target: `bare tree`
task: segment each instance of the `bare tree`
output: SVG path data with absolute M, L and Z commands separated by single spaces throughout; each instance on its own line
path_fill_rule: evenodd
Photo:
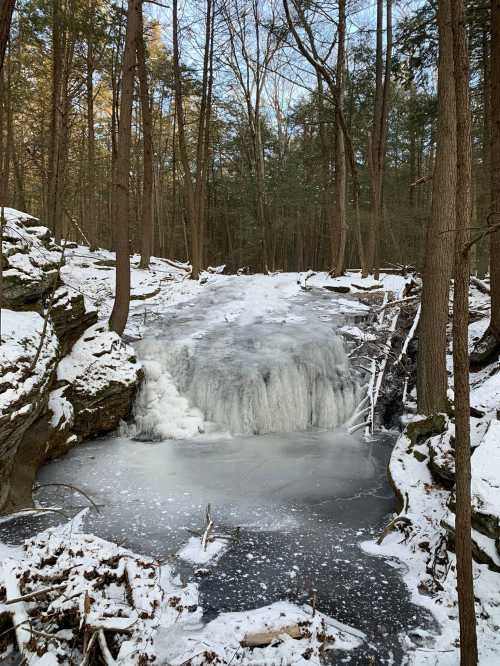
M 491 97 L 492 131 L 490 156 L 492 171 L 493 219 L 493 224 L 500 225 L 500 0 L 491 0 L 491 29 L 492 33 L 491 40 Z M 499 347 L 500 345 L 500 228 L 490 235 L 490 256 L 491 290 L 492 299 L 491 304 L 491 330 L 496 338 Z
M 140 15 L 141 9 L 140 4 L 142 0 L 128 0 L 127 21 L 125 43 L 122 65 L 120 107 L 118 138 L 116 148 L 116 163 L 113 173 L 113 190 L 112 221 L 115 233 L 116 255 L 116 281 L 115 300 L 109 323 L 110 329 L 122 336 L 127 322 L 130 302 L 130 259 L 129 236 L 129 183 L 132 111 L 136 62 L 137 43 L 139 36 Z
M 208 158 L 212 89 L 213 31 L 213 0 L 206 0 L 205 36 L 202 90 L 196 147 L 196 157 L 193 176 L 186 132 L 186 121 L 183 80 L 180 59 L 180 29 L 177 0 L 173 0 L 172 7 L 173 29 L 173 61 L 175 102 L 177 121 L 179 150 L 183 172 L 183 180 L 187 215 L 190 227 L 192 278 L 196 279 L 202 267 L 203 248 L 204 244 L 206 180 L 208 172 Z
M 338 92 L 334 73 L 328 65 L 325 58 L 321 58 L 316 47 L 312 31 L 298 0 L 290 0 L 295 10 L 296 20 L 292 17 L 289 0 L 282 0 L 288 27 L 294 39 L 299 51 L 326 83 L 330 95 L 336 105 L 337 121 L 344 139 L 346 153 L 352 180 L 353 202 L 358 253 L 363 275 L 368 273 L 360 222 L 360 212 L 359 208 L 360 190 L 359 172 L 351 135 L 345 117 L 344 110 L 338 98 Z M 307 46 L 297 30 L 297 25 L 305 30 L 310 43 Z
M 380 239 L 382 228 L 383 206 L 383 182 L 386 146 L 392 54 L 392 0 L 386 0 L 386 45 L 385 70 L 383 64 L 383 0 L 377 0 L 376 60 L 375 83 L 375 96 L 372 131 L 370 135 L 368 162 L 371 180 L 372 207 L 367 252 L 367 265 L 369 272 L 374 271 L 378 277 L 380 265 Z
M 92 251 L 97 248 L 97 213 L 95 203 L 95 193 L 96 185 L 95 172 L 96 162 L 95 158 L 96 146 L 94 120 L 94 94 L 95 53 L 94 34 L 94 25 L 96 13 L 96 0 L 90 0 L 88 10 L 88 16 L 86 26 L 86 94 L 87 118 L 87 199 L 86 203 L 87 207 L 87 232 Z
M 51 17 L 52 39 L 51 49 L 52 65 L 51 90 L 51 113 L 48 164 L 47 205 L 48 225 L 53 230 L 56 240 L 60 241 L 63 231 L 64 201 L 66 181 L 66 170 L 68 149 L 71 97 L 69 87 L 75 48 L 75 32 L 71 29 L 72 23 L 70 19 L 75 10 L 74 0 L 52 0 L 52 13 Z
M 463 0 L 455 0 L 451 3 L 456 109 L 457 143 L 456 219 L 454 273 L 453 332 L 456 491 L 456 518 L 455 545 L 457 560 L 457 583 L 459 607 L 461 664 L 465 666 L 475 666 L 478 660 L 472 561 L 471 526 L 470 396 L 468 342 L 469 312 L 469 252 L 465 249 L 468 241 L 472 215 L 472 154 L 471 115 L 469 95 L 469 61 Z
M 476 364 L 483 364 L 495 356 L 500 348 L 500 0 L 490 0 L 491 26 L 491 40 L 490 44 L 491 56 L 489 79 L 490 85 L 488 130 L 490 130 L 490 143 L 487 155 L 486 167 L 490 166 L 491 210 L 488 216 L 488 228 L 490 256 L 491 314 L 490 324 L 485 333 L 475 347 L 471 356 L 471 361 Z
M 450 251 L 455 223 L 456 171 L 456 136 L 453 43 L 450 0 L 440 0 L 437 15 L 439 35 L 438 90 L 438 108 L 436 154 L 432 185 L 432 206 L 431 219 L 427 229 L 423 275 L 422 304 L 419 331 L 417 386 L 418 406 L 420 413 L 429 414 L 448 411 L 449 407 L 447 398 L 448 378 L 446 363 L 449 292 L 453 255 Z
M 346 0 L 338 0 L 338 27 L 337 50 L 336 78 L 337 94 L 336 125 L 335 170 L 335 218 L 332 239 L 334 243 L 332 254 L 334 276 L 343 276 L 345 264 L 345 252 L 347 237 L 347 218 L 346 214 L 347 192 L 346 169 L 345 141 L 340 122 L 340 114 L 344 109 L 345 68 L 346 64 L 345 46 L 346 32 Z
M 0 11 L 0 75 L 2 73 L 6 50 L 9 39 L 12 17 L 15 5 L 15 0 L 2 0 Z
M 261 235 L 262 255 L 262 269 L 274 268 L 274 257 L 271 252 L 269 212 L 265 182 L 265 172 L 264 149 L 262 138 L 262 97 L 271 61 L 281 45 L 281 40 L 273 30 L 276 21 L 275 0 L 269 2 L 269 16 L 267 20 L 271 29 L 263 30 L 262 0 L 252 0 L 245 2 L 238 0 L 222 0 L 221 9 L 227 27 L 229 39 L 229 51 L 227 62 L 234 74 L 244 101 L 251 143 L 251 159 L 255 182 L 257 220 Z
M 141 236 L 142 240 L 140 268 L 147 269 L 149 265 L 152 248 L 153 238 L 153 134 L 151 102 L 149 91 L 146 61 L 146 49 L 144 31 L 142 5 L 142 1 L 139 5 L 139 20 L 137 44 L 137 65 L 140 88 L 140 95 L 142 118 L 143 148 L 143 182 L 142 205 L 142 221 Z

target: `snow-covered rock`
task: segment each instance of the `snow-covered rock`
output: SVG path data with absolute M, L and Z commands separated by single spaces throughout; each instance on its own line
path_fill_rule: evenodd
M 490 424 L 483 440 L 472 456 L 471 463 L 471 487 L 473 522 L 475 528 L 493 539 L 500 539 L 500 421 L 494 420 Z
M 25 213 L 9 208 L 4 208 L 5 223 L 3 231 L 3 240 L 2 244 L 4 260 L 2 293 L 0 297 L 2 306 L 15 309 L 24 308 L 35 309 L 42 299 L 57 283 L 57 270 L 61 260 L 61 248 L 53 243 L 48 229 L 40 225 L 39 220 Z
M 74 289 L 63 284 L 55 291 L 51 309 L 51 320 L 61 344 L 61 349 L 63 354 L 68 352 L 76 341 L 83 333 L 86 329 L 97 322 L 97 310 L 86 308 L 83 295 Z
M 48 229 L 31 215 L 5 207 L 2 246 L 3 287 L 1 297 L 2 310 L 0 361 L 0 512 L 32 506 L 31 489 L 39 466 L 47 460 L 65 452 L 81 439 L 114 429 L 128 414 L 141 374 L 131 349 L 104 327 L 95 327 L 98 315 L 92 302 L 86 305 L 82 280 L 75 279 L 73 284 L 64 284 L 62 248 L 56 245 Z M 48 316 L 44 331 L 43 317 Z M 77 348 L 68 356 L 75 342 Z
M 63 358 L 57 369 L 57 380 L 60 385 L 67 385 L 65 395 L 73 407 L 75 416 L 73 430 L 81 439 L 114 430 L 129 414 L 132 402 L 142 377 L 142 370 L 135 358 L 132 348 L 125 344 L 117 334 L 108 330 L 106 325 L 97 324 L 87 329 L 74 345 L 70 354 Z
M 7 309 L 1 309 L 0 379 L 0 509 L 19 508 L 19 487 L 11 482 L 11 475 L 24 436 L 46 409 L 49 397 L 49 391 L 58 358 L 59 344 L 52 326 L 49 322 L 43 334 L 44 322 L 40 315 L 34 312 L 17 312 Z

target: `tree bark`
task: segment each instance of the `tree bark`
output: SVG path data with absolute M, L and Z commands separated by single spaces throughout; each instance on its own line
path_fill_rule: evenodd
M 142 241 L 141 251 L 140 268 L 147 269 L 149 265 L 153 240 L 153 147 L 152 130 L 152 115 L 146 63 L 146 52 L 142 8 L 142 2 L 139 6 L 140 15 L 137 42 L 137 62 L 140 87 L 140 94 L 142 118 L 143 146 L 143 182 L 142 205 L 142 231 L 141 235 Z
M 187 216 L 190 228 L 191 252 L 190 260 L 192 268 L 190 278 L 197 279 L 201 269 L 199 247 L 199 227 L 196 212 L 195 191 L 188 154 L 185 130 L 185 118 L 181 67 L 180 63 L 179 40 L 178 0 L 173 0 L 172 7 L 173 27 L 173 64 L 174 82 L 175 102 L 178 130 L 178 142 L 184 178 L 184 190 Z
M 113 194 L 113 218 L 112 222 L 115 232 L 116 258 L 116 281 L 115 300 L 109 323 L 110 329 L 122 336 L 127 322 L 130 302 L 130 260 L 129 237 L 129 183 L 132 113 L 140 5 L 142 0 L 128 0 L 127 21 L 125 44 L 122 66 L 120 110 L 118 137 L 116 149 L 116 166 L 114 171 Z
M 94 87 L 93 82 L 95 65 L 93 31 L 92 23 L 95 16 L 95 0 L 91 0 L 89 8 L 89 19 L 87 29 L 86 77 L 87 126 L 87 213 L 86 217 L 87 221 L 87 232 L 92 251 L 96 249 L 98 245 L 97 230 L 97 213 L 95 203 L 95 192 L 96 188 L 95 169 L 95 139 L 94 116 Z
M 0 11 L 0 75 L 3 69 L 6 50 L 9 39 L 12 17 L 15 5 L 15 0 L 2 0 Z
M 492 212 L 491 224 L 500 224 L 500 0 L 491 0 L 491 105 L 490 109 L 491 117 L 491 148 L 490 152 L 491 168 Z M 500 345 L 500 229 L 490 235 L 490 270 L 491 292 L 491 330 Z
M 336 207 L 335 216 L 338 229 L 338 245 L 334 250 L 333 261 L 335 277 L 343 275 L 345 270 L 345 252 L 347 237 L 347 228 L 346 205 L 347 191 L 346 168 L 345 139 L 341 128 L 339 114 L 344 110 L 345 48 L 346 22 L 346 0 L 338 0 L 338 30 L 337 35 L 338 47 L 336 73 L 337 93 L 336 125 L 337 129 L 336 135 L 335 166 L 335 181 Z
M 448 377 L 446 363 L 449 290 L 453 258 L 453 252 L 449 250 L 453 243 L 455 220 L 456 174 L 456 136 L 453 43 L 450 0 L 440 0 L 438 7 L 439 52 L 438 75 L 438 108 L 436 158 L 433 179 L 431 219 L 427 229 L 423 274 L 422 303 L 419 331 L 417 382 L 418 409 L 420 413 L 429 414 L 449 411 L 447 395 Z
M 471 115 L 469 95 L 469 61 L 463 0 L 454 0 L 451 4 L 453 33 L 453 43 L 457 136 L 456 227 L 455 238 L 454 287 L 453 312 L 453 348 L 455 427 L 456 503 L 455 545 L 457 560 L 457 581 L 459 609 L 461 666 L 476 666 L 478 660 L 472 562 L 471 525 L 470 398 L 468 342 L 469 310 L 469 253 L 463 249 L 468 241 L 472 215 L 472 154 Z
M 386 0 L 386 46 L 385 69 L 383 62 L 383 0 L 377 0 L 377 25 L 375 87 L 375 99 L 372 131 L 370 136 L 368 165 L 370 170 L 372 204 L 367 251 L 367 267 L 369 272 L 374 272 L 378 279 L 380 265 L 380 238 L 382 229 L 383 207 L 383 183 L 385 162 L 387 127 L 392 56 L 392 0 Z

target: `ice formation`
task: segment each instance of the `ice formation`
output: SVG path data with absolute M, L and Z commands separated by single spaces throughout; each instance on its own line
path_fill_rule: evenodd
M 209 429 L 237 434 L 256 434 L 299 431 L 314 428 L 332 430 L 346 421 L 354 409 L 357 391 L 341 339 L 335 335 L 330 326 L 316 326 L 310 331 L 305 325 L 263 322 L 247 326 L 216 327 L 205 334 L 175 339 L 161 331 L 146 337 L 138 347 L 139 356 L 144 362 L 146 380 L 135 406 L 135 435 L 143 439 L 159 439 L 192 437 Z

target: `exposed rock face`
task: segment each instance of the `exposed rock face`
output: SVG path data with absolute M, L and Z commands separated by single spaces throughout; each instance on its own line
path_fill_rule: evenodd
M 12 491 L 15 487 L 12 482 L 11 476 L 17 454 L 26 433 L 44 413 L 47 407 L 49 390 L 55 371 L 59 352 L 58 340 L 50 323 L 47 327 L 40 354 L 35 367 L 30 370 L 40 345 L 43 322 L 42 318 L 36 312 L 16 312 L 3 308 L 2 313 L 2 342 L 0 349 L 0 509 L 9 510 L 20 507 Z
M 0 306 L 15 309 L 36 309 L 47 292 L 54 287 L 57 281 L 57 270 L 61 260 L 61 248 L 53 243 L 48 228 L 39 225 L 38 219 L 5 207 L 4 212 L 6 222 L 3 232 L 3 249 L 4 259 L 2 292 Z
M 106 327 L 97 325 L 97 311 L 86 308 L 83 295 L 63 282 L 58 275 L 61 263 L 61 248 L 54 244 L 49 232 L 35 218 L 11 209 L 5 209 L 6 223 L 3 232 L 3 287 L 0 356 L 0 513 L 32 506 L 31 490 L 38 468 L 43 462 L 62 454 L 83 439 L 111 431 L 129 414 L 133 398 L 142 378 L 142 372 L 134 357 L 132 349 Z M 39 357 L 34 364 L 44 325 L 43 318 L 48 302 L 52 305 Z
M 451 433 L 448 430 L 443 433 L 432 437 L 428 440 L 429 456 L 429 466 L 434 477 L 446 487 L 452 487 L 455 482 L 455 456 Z
M 62 284 L 56 291 L 54 295 L 51 312 L 51 319 L 57 335 L 60 341 L 61 351 L 63 355 L 69 352 L 72 346 L 85 330 L 97 322 L 97 311 L 86 309 L 83 295 L 72 288 Z
M 492 420 L 481 442 L 471 457 L 471 492 L 473 553 L 476 560 L 487 564 L 495 570 L 500 571 L 500 421 Z M 454 539 L 454 522 L 455 496 L 452 492 L 449 502 L 450 511 L 443 524 Z
M 130 347 L 124 343 L 118 335 L 109 331 L 104 325 L 96 324 L 87 330 L 75 344 L 71 353 L 60 362 L 57 373 L 57 378 L 60 385 L 67 384 L 66 395 L 74 408 L 75 416 L 73 430 L 81 439 L 115 430 L 121 420 L 129 415 L 132 402 L 142 377 L 142 371 Z
M 493 420 L 490 425 L 481 443 L 472 456 L 471 463 L 471 472 L 472 518 L 474 527 L 491 538 L 500 539 L 500 421 Z
M 30 507 L 32 503 L 32 488 L 39 466 L 48 460 L 64 454 L 73 446 L 78 443 L 78 438 L 72 431 L 74 420 L 74 410 L 71 404 L 64 395 L 66 389 L 63 387 L 50 392 L 46 408 L 25 432 L 22 438 L 15 457 L 10 480 L 12 491 L 10 497 L 10 506 L 16 508 Z

